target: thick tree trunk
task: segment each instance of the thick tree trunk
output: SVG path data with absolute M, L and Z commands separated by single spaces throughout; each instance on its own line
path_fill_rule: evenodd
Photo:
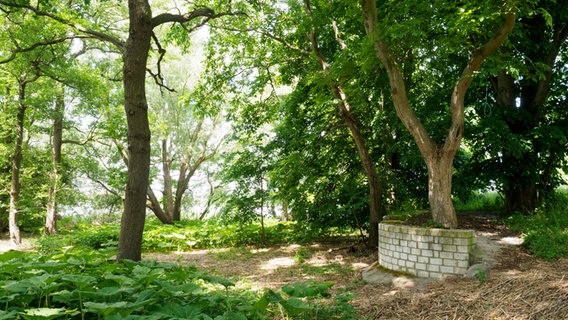
M 457 216 L 456 215 L 451 196 L 452 178 L 452 168 L 453 156 L 449 155 L 439 157 L 434 156 L 426 159 L 429 174 L 428 185 L 428 195 L 433 221 L 437 223 L 442 224 L 447 228 L 454 228 L 458 226 Z
M 56 97 L 54 114 L 53 119 L 53 129 L 51 145 L 52 153 L 52 171 L 50 175 L 50 186 L 48 192 L 48 198 L 46 218 L 45 229 L 46 234 L 57 234 L 57 195 L 59 180 L 59 171 L 61 163 L 62 138 L 63 128 L 63 122 L 65 106 L 64 95 L 64 88 L 62 84 L 60 84 L 61 90 Z
M 139 261 L 141 257 L 142 239 L 145 221 L 146 203 L 150 163 L 150 133 L 147 113 L 148 109 L 145 88 L 145 74 L 152 33 L 151 9 L 149 3 L 144 0 L 129 0 L 129 34 L 126 44 L 124 56 L 123 75 L 125 103 L 128 131 L 128 172 L 123 215 L 122 218 L 117 257 L 118 261 L 125 259 Z

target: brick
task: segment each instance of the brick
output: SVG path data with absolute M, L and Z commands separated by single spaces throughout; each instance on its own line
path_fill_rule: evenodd
M 415 263 L 411 261 L 406 261 L 405 265 L 407 268 L 411 268 L 414 269 L 415 267 Z
M 418 256 L 418 262 L 423 263 L 427 263 L 429 262 L 429 258 L 427 257 L 422 256 Z
M 430 249 L 430 243 L 422 242 L 421 242 L 417 244 L 417 247 L 420 249 Z
M 408 255 L 405 253 L 400 253 L 400 259 L 402 260 L 406 260 L 408 259 Z
M 407 247 L 408 245 L 408 241 L 406 240 L 401 240 L 400 243 L 401 246 Z
M 415 256 L 416 256 L 420 255 L 421 251 L 420 249 L 412 248 L 411 250 L 411 254 Z
M 438 251 L 442 251 L 443 250 L 443 246 L 442 245 L 437 243 L 434 243 L 430 245 L 430 249 Z
M 423 263 L 416 263 L 415 266 L 416 269 L 419 270 L 426 270 L 426 267 L 427 265 Z
M 457 248 L 457 252 L 465 253 L 469 252 L 469 247 L 467 246 L 458 246 Z
M 433 251 L 431 250 L 421 250 L 421 255 L 427 257 L 433 257 L 434 255 L 433 256 Z
M 447 244 L 452 245 L 453 243 L 453 239 L 451 238 L 441 237 L 438 242 L 438 243 L 443 244 Z
M 416 241 L 408 241 L 407 246 L 411 248 L 417 248 L 418 246 Z
M 411 248 L 407 247 L 402 247 L 402 251 L 403 253 L 410 254 L 411 252 Z
M 467 261 L 469 260 L 469 254 L 465 253 L 454 253 L 454 259 L 458 260 Z
M 431 272 L 439 272 L 440 268 L 438 265 L 428 265 L 427 268 L 428 271 Z
M 442 266 L 441 268 L 440 266 L 440 271 L 445 274 L 455 274 L 455 271 L 453 267 Z
M 458 247 L 455 245 L 450 245 L 446 244 L 444 245 L 443 246 L 443 250 L 441 251 L 450 252 L 458 252 Z
M 465 268 L 467 270 L 468 267 L 469 269 L 469 261 L 465 260 L 458 260 L 457 262 L 456 260 L 457 267 L 461 268 Z
M 443 263 L 442 263 L 444 266 L 455 267 L 457 266 L 457 261 L 453 259 L 443 259 Z
M 418 258 L 418 256 L 414 254 L 410 255 L 408 257 L 409 262 L 410 261 L 417 262 Z
M 440 258 L 449 259 L 453 259 L 454 257 L 454 253 L 452 252 L 440 252 Z
M 467 246 L 469 243 L 469 239 L 465 238 L 454 238 L 453 241 L 454 244 L 457 245 L 462 245 Z
M 437 265 L 442 265 L 442 259 L 438 258 L 430 258 L 430 264 Z

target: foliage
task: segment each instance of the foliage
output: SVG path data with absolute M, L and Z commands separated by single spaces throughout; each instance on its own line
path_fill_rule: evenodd
M 171 225 L 165 225 L 154 219 L 150 219 L 145 225 L 143 248 L 147 251 L 165 252 L 174 251 L 187 251 L 193 249 L 237 247 L 243 246 L 310 242 L 314 239 L 337 236 L 345 236 L 350 234 L 349 230 L 344 230 L 332 228 L 326 229 L 313 229 L 300 223 L 290 222 L 281 222 L 269 221 L 265 227 L 266 242 L 262 243 L 261 226 L 257 222 L 246 225 L 235 223 L 225 223 L 215 220 L 182 220 Z M 46 236 L 39 238 L 39 247 L 40 251 L 47 253 L 65 246 L 78 246 L 90 249 L 112 248 L 117 246 L 120 226 L 116 224 L 97 225 L 84 221 L 68 229 L 62 230 L 57 237 Z
M 554 196 L 543 206 L 537 210 L 534 214 L 528 215 L 517 214 L 508 218 L 506 222 L 512 229 L 524 233 L 524 244 L 530 253 L 538 257 L 548 260 L 555 260 L 561 257 L 568 257 L 568 212 L 566 212 L 568 205 L 568 195 L 564 193 L 556 192 Z
M 456 200 L 455 207 L 457 211 L 490 211 L 497 212 L 503 209 L 503 200 L 500 194 L 493 192 L 471 192 L 465 201 L 459 198 Z
M 119 265 L 109 258 L 115 250 L 86 251 L 67 248 L 51 255 L 43 256 L 31 253 L 11 251 L 0 255 L 0 299 L 3 309 L 0 313 L 0 318 L 25 319 L 171 319 L 272 319 L 278 310 L 269 307 L 269 303 L 282 305 L 278 315 L 299 319 L 314 319 L 318 317 L 312 310 L 326 310 L 318 300 L 322 297 L 328 297 L 331 283 L 295 283 L 282 288 L 283 292 L 270 290 L 260 297 L 257 292 L 237 290 L 232 282 L 220 277 L 211 276 L 193 267 L 184 267 L 173 264 L 150 262 L 134 262 L 126 260 Z M 356 313 L 344 296 L 339 296 L 336 305 L 327 311 L 331 316 L 336 308 L 352 316 Z

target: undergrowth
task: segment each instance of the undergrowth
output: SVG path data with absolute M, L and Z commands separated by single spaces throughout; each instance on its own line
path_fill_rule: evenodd
M 183 220 L 170 225 L 163 224 L 155 219 L 149 219 L 145 226 L 143 246 L 144 251 L 160 252 L 185 251 L 196 249 L 203 249 L 282 244 L 299 243 L 308 243 L 315 239 L 343 236 L 350 234 L 338 229 L 315 230 L 294 222 L 278 222 L 268 223 L 265 227 L 265 242 L 263 243 L 260 224 L 241 225 L 237 224 L 224 224 L 214 220 L 203 221 L 199 220 Z M 69 228 L 63 230 L 55 237 L 43 237 L 39 239 L 39 250 L 45 254 L 64 246 L 81 246 L 94 249 L 117 247 L 120 229 L 119 224 L 96 225 L 87 221 L 82 221 Z
M 236 288 L 232 282 L 224 278 L 212 276 L 191 266 L 184 266 L 168 263 L 125 261 L 119 264 L 109 257 L 115 254 L 115 249 L 91 250 L 64 248 L 50 255 L 12 251 L 0 255 L 0 319 L 195 319 L 355 319 L 356 311 L 348 302 L 353 297 L 348 293 L 340 293 L 332 297 L 329 290 L 333 283 L 306 282 L 286 285 L 280 290 L 267 290 L 260 292 Z
M 517 214 L 508 218 L 506 222 L 512 229 L 518 232 L 522 232 L 524 236 L 524 244 L 530 253 L 536 256 L 550 261 L 555 260 L 561 257 L 568 257 L 568 194 L 562 193 L 557 193 L 548 200 L 546 204 L 536 210 L 535 214 L 527 215 Z

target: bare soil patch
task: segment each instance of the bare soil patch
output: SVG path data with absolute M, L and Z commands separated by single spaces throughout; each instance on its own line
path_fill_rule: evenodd
M 145 255 L 145 259 L 173 262 L 198 266 L 213 274 L 232 278 L 237 284 L 260 290 L 265 287 L 277 289 L 284 285 L 298 281 L 331 281 L 335 283 L 334 290 L 347 289 L 356 295 L 352 303 L 360 312 L 362 318 L 375 319 L 568 319 L 568 258 L 552 262 L 541 261 L 529 255 L 522 246 L 509 240 L 519 237 L 498 222 L 493 215 L 471 214 L 459 214 L 461 226 L 477 231 L 478 236 L 483 236 L 499 248 L 492 267 L 486 279 L 453 277 L 430 283 L 418 289 L 366 283 L 360 279 L 362 270 L 377 261 L 376 250 L 369 251 L 363 245 L 347 246 L 353 243 L 333 241 L 308 245 L 291 245 L 262 248 L 238 248 L 211 250 L 198 250 L 190 252 L 177 252 L 168 254 L 150 253 Z

